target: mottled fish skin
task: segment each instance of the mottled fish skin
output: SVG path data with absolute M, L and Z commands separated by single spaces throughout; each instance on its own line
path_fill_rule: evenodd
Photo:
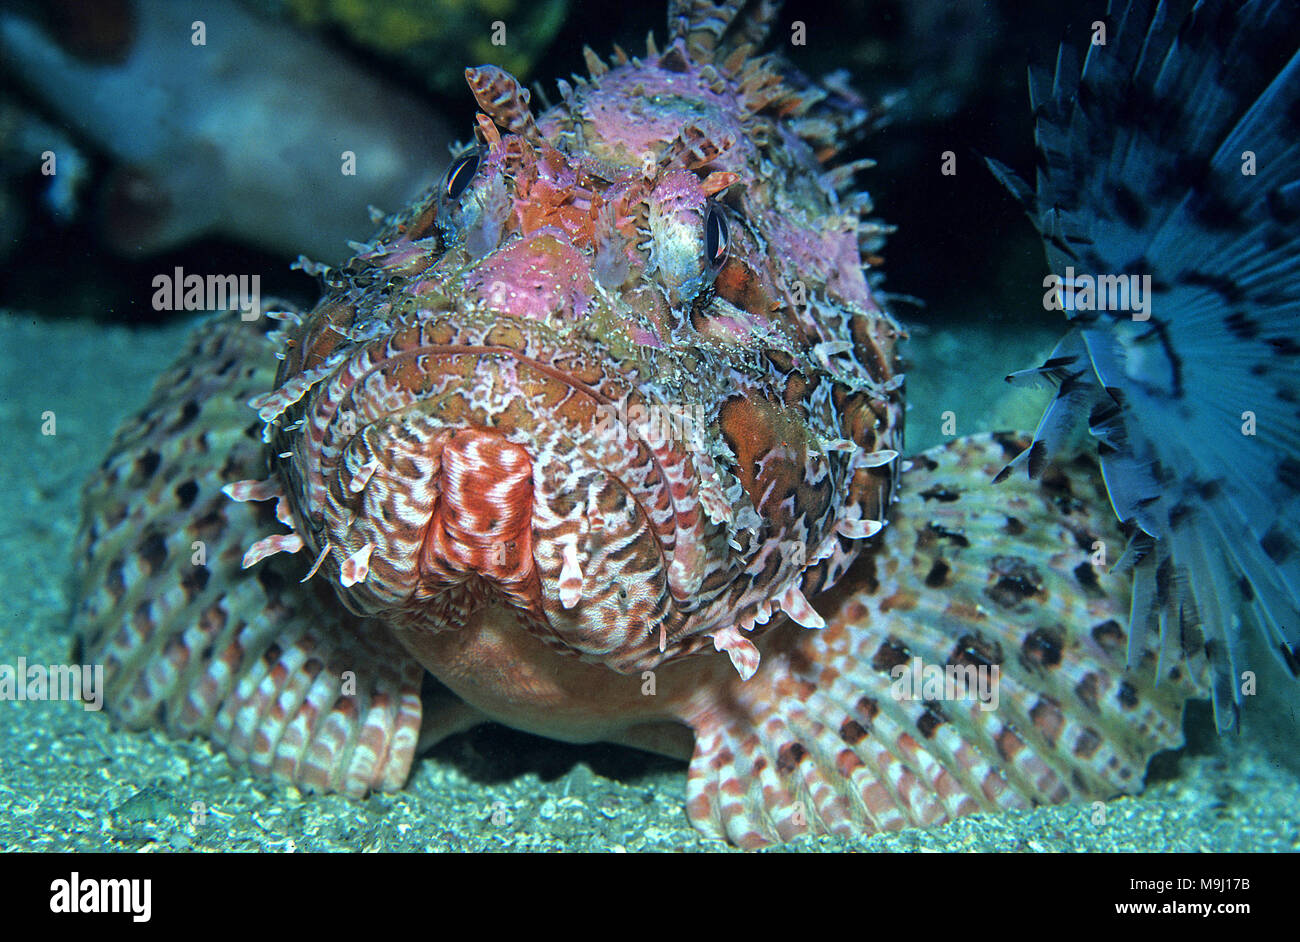
M 221 316 L 207 323 L 120 438 L 87 494 L 76 630 L 87 657 L 106 663 L 109 712 L 127 724 L 208 736 L 260 776 L 350 794 L 400 787 L 420 746 L 486 719 L 565 740 L 618 742 L 690 758 L 687 813 L 700 830 L 750 848 L 808 832 L 854 834 L 936 823 L 960 814 L 1135 791 L 1151 753 L 1180 744 L 1179 714 L 1204 673 L 1196 658 L 1161 663 L 1142 647 L 1124 667 L 1126 586 L 1088 562 L 1095 542 L 1123 540 L 1106 510 L 1095 466 L 1085 461 L 990 491 L 986 482 L 1022 443 L 1006 437 L 978 437 L 917 457 L 899 492 L 903 384 L 893 346 L 901 334 L 863 274 L 860 244 L 878 244 L 867 201 L 845 194 L 851 175 L 818 164 L 867 112 L 821 111 L 812 88 L 793 89 L 754 48 L 775 15 L 771 3 L 672 3 L 668 44 L 609 66 L 590 54 L 591 81 L 561 86 L 561 103 L 535 117 L 513 78 L 487 66 L 466 74 L 481 109 L 478 140 L 426 199 L 399 215 L 343 269 L 325 273 L 325 297 L 311 313 L 282 312 L 282 331 Z M 893 670 L 913 658 L 1001 671 L 999 706 L 895 698 Z M 639 427 L 635 414 L 685 406 L 694 420 L 666 440 Z M 460 705 L 420 700 L 425 669 L 463 700 Z
M 1033 74 L 1031 85 L 1039 153 L 1036 195 L 997 164 L 994 171 L 1024 198 L 1043 236 L 1054 274 L 1148 277 L 1145 311 L 1077 309 L 1067 314 L 1075 327 L 1041 368 L 1013 375 L 1012 380 L 1051 380 L 1059 390 L 1022 460 L 1033 474 L 1046 455 L 1065 446 L 1074 427 L 1086 423 L 1096 440 L 1115 513 L 1134 526 L 1124 565 L 1133 569 L 1136 588 L 1128 634 L 1139 641 L 1154 633 L 1165 648 L 1208 649 L 1213 665 L 1215 715 L 1221 730 L 1237 726 L 1245 671 L 1253 671 L 1246 635 L 1254 632 L 1295 677 L 1300 674 L 1300 222 L 1300 6 L 1289 0 L 1208 0 L 1195 4 L 1138 0 L 1110 4 L 1106 45 L 1090 45 L 1083 65 L 1077 50 L 1063 46 L 1054 75 Z

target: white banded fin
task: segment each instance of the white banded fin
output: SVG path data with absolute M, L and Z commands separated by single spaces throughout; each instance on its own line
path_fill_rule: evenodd
M 267 480 L 243 480 L 226 485 L 221 489 L 224 494 L 232 500 L 238 502 L 261 501 L 277 498 L 282 498 L 284 494 L 277 479 L 272 478 Z
M 760 652 L 734 625 L 715 631 L 711 636 L 716 650 L 725 651 L 743 681 L 748 681 L 757 671 L 760 661 Z
M 299 582 L 304 583 L 310 580 L 318 571 L 330 552 L 331 545 L 327 539 L 312 566 L 308 572 Z
M 347 588 L 365 581 L 369 574 L 369 560 L 375 544 L 368 542 L 346 559 L 341 567 L 340 576 L 340 582 L 343 587 Z
M 565 609 L 573 609 L 580 602 L 582 595 L 583 574 L 579 562 L 576 541 L 569 541 L 564 547 L 562 554 L 563 561 L 558 584 L 560 602 Z
M 277 520 L 291 529 L 293 529 L 293 521 L 289 503 L 286 497 L 282 496 L 277 499 L 276 510 L 275 512 Z
M 249 547 L 241 562 L 241 568 L 248 569 L 265 558 L 280 552 L 295 553 L 301 550 L 303 546 L 303 541 L 297 533 L 271 535 L 257 541 Z
M 276 308 L 264 311 L 265 316 L 276 321 L 283 321 L 288 322 L 296 326 L 300 326 L 302 322 L 301 317 L 296 310 L 281 308 Z
M 307 256 L 300 254 L 295 262 L 290 265 L 290 270 L 301 270 L 306 274 L 313 277 L 326 275 L 331 271 L 331 267 L 327 264 L 311 260 Z
M 803 627 L 811 629 L 822 629 L 827 625 L 820 615 L 811 605 L 803 594 L 797 584 L 791 584 L 780 599 L 780 607 L 791 619 Z
M 875 535 L 883 528 L 883 522 L 866 519 L 852 519 L 842 518 L 836 521 L 836 531 L 849 539 L 865 539 Z
M 256 396 L 248 400 L 248 405 L 257 411 L 259 417 L 264 423 L 269 423 L 282 414 L 309 392 L 311 388 L 333 373 L 338 364 L 344 359 L 344 354 L 336 353 L 317 367 L 297 374 L 277 390 Z
M 379 466 L 379 462 L 377 458 L 372 458 L 360 467 L 352 477 L 348 484 L 348 488 L 351 493 L 360 493 L 369 481 Z
M 828 451 L 851 452 L 858 450 L 859 446 L 851 440 L 843 438 L 838 438 L 829 440 L 823 443 L 824 449 Z
M 899 458 L 899 452 L 891 449 L 883 449 L 873 452 L 862 452 L 854 459 L 854 468 L 872 468 L 884 466 Z
M 815 357 L 829 368 L 831 363 L 831 358 L 837 355 L 850 352 L 852 348 L 852 342 L 843 340 L 820 342 L 814 346 L 813 351 Z

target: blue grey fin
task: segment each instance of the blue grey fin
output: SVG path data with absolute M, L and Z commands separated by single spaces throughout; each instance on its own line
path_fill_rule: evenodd
M 1106 44 L 1090 44 L 1081 68 L 1073 51 L 1062 47 L 1054 75 L 1030 75 L 1039 155 L 1036 196 L 1025 201 L 1044 239 L 1051 270 L 1063 278 L 1074 267 L 1077 283 L 1062 297 L 1074 330 L 1035 374 L 1060 387 L 1023 462 L 1033 471 L 1073 425 L 1086 421 L 1098 444 L 1104 476 L 1116 514 L 1134 530 L 1125 565 L 1132 565 L 1136 579 L 1130 638 L 1140 643 L 1147 631 L 1159 631 L 1162 652 L 1175 644 L 1203 644 L 1213 666 L 1215 714 L 1221 730 L 1236 725 L 1246 628 L 1253 625 L 1294 676 L 1300 669 L 1300 5 L 1291 0 L 1160 2 L 1111 3 Z M 1079 304 L 1078 276 L 1150 276 L 1129 284 L 1118 305 Z M 1005 167 L 989 162 L 994 174 L 1023 198 L 1025 190 Z

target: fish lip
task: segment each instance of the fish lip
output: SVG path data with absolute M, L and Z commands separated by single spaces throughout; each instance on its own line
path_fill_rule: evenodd
M 525 613 L 541 612 L 533 550 L 533 455 L 495 430 L 470 426 L 436 433 L 429 457 L 438 462 L 438 495 L 427 523 L 422 529 L 415 573 L 417 581 L 413 597 L 433 598 L 441 592 L 471 580 L 481 580 L 500 600 Z

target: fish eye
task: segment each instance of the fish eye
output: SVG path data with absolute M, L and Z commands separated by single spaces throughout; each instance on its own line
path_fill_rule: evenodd
M 445 196 L 451 200 L 457 200 L 465 191 L 478 170 L 480 159 L 478 152 L 472 152 L 458 159 L 452 166 L 448 172 L 445 187 Z
M 705 239 L 705 255 L 707 263 L 715 270 L 721 267 L 727 256 L 729 240 L 728 225 L 725 216 L 719 206 L 713 203 L 709 203 L 706 210 L 704 231 Z

